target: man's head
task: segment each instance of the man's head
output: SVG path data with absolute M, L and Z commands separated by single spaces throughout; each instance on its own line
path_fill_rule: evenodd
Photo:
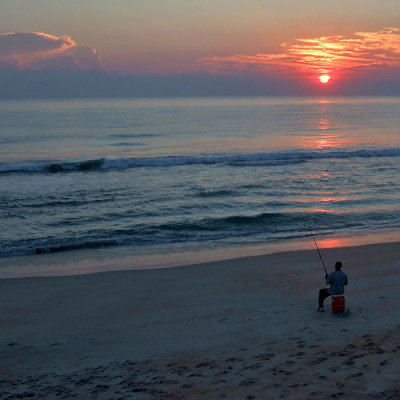
M 338 260 L 335 264 L 335 269 L 336 271 L 340 271 L 342 267 L 342 263 L 339 261 Z

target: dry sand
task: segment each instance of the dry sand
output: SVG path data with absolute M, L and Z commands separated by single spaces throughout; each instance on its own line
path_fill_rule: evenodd
M 323 287 L 323 272 L 316 251 L 304 251 L 243 258 L 167 269 L 100 273 L 88 275 L 42 278 L 1 279 L 0 287 L 0 399 L 34 398 L 41 399 L 292 399 L 400 399 L 400 341 L 400 268 L 400 243 L 392 243 L 346 248 L 324 249 L 324 256 L 330 265 L 340 258 L 349 277 L 345 303 L 350 311 L 349 317 L 334 317 L 330 310 L 330 299 L 326 300 L 326 313 L 316 312 L 318 288 Z

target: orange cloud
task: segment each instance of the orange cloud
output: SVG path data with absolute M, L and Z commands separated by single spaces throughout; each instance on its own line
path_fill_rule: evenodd
M 0 66 L 12 66 L 21 69 L 52 69 L 57 68 L 96 69 L 103 68 L 100 56 L 94 47 L 90 46 L 79 46 L 70 36 L 57 36 L 39 32 L 18 32 L 16 33 L 9 33 L 0 35 Z
M 297 39 L 295 43 L 282 43 L 282 54 L 241 54 L 224 57 L 208 57 L 200 59 L 199 63 L 211 72 L 226 72 L 233 69 L 254 69 L 264 71 L 274 71 L 297 70 L 307 74 L 357 70 L 366 68 L 387 67 L 400 67 L 400 28 L 387 28 L 377 32 L 357 32 L 352 37 L 340 36 L 328 36 L 316 38 Z

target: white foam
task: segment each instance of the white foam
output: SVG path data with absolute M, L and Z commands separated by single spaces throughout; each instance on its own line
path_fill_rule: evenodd
M 150 158 L 128 158 L 110 159 L 104 158 L 78 161 L 66 160 L 44 161 L 20 163 L 0 163 L 0 173 L 49 173 L 105 170 L 114 169 L 125 169 L 141 167 L 168 167 L 195 164 L 228 164 L 234 166 L 275 166 L 300 163 L 312 160 L 325 159 L 348 159 L 353 158 L 396 157 L 400 157 L 400 148 L 387 148 L 385 149 L 363 149 L 351 151 L 340 150 L 332 151 L 291 151 L 264 153 L 226 153 L 190 155 L 156 157 Z

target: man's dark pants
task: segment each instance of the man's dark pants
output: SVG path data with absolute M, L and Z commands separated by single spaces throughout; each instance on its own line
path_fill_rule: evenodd
M 327 297 L 331 296 L 327 288 L 322 288 L 324 289 L 320 289 L 319 294 L 319 307 L 322 308 L 324 303 L 324 301 Z

